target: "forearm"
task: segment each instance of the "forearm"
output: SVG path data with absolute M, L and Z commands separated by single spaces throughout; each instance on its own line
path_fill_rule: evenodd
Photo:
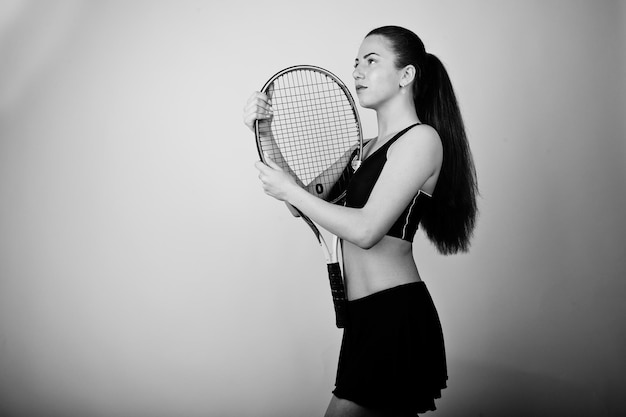
M 298 185 L 293 179 L 272 161 L 268 159 L 268 166 L 259 160 L 255 165 L 260 172 L 259 177 L 262 183 L 265 193 L 279 200 L 284 201 L 296 207 L 323 228 L 343 239 L 365 249 L 370 248 L 382 238 L 392 224 L 388 224 L 391 218 L 395 218 L 395 214 L 386 212 L 382 203 L 372 205 L 368 204 L 360 209 L 350 208 L 329 203 L 309 193 Z M 383 200 L 386 205 L 387 200 Z
M 329 203 L 312 195 L 305 190 L 299 187 L 294 187 L 289 193 L 287 197 L 287 202 L 296 207 L 320 226 L 342 239 L 364 248 L 371 247 L 380 237 L 376 238 L 374 232 L 369 228 L 371 223 L 367 217 L 367 212 L 362 209 L 351 208 Z

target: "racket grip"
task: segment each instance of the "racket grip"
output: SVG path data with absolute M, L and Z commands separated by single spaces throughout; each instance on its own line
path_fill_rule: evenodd
M 329 276 L 331 291 L 335 313 L 336 325 L 339 328 L 344 328 L 347 322 L 347 300 L 345 294 L 345 290 L 342 277 L 341 269 L 339 264 L 339 262 L 327 264 Z
M 294 217 L 301 217 L 300 214 L 296 208 L 290 204 L 286 202 L 285 203 L 286 205 L 289 210 Z

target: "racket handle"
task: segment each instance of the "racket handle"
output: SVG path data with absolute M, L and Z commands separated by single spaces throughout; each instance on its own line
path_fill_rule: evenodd
M 285 202 L 286 205 L 289 210 L 294 217 L 301 217 L 299 212 L 295 207 L 290 204 Z
M 335 311 L 336 325 L 339 328 L 344 328 L 347 321 L 347 300 L 345 294 L 345 290 L 342 277 L 341 269 L 339 264 L 339 262 L 327 264 L 329 276 L 332 297 Z

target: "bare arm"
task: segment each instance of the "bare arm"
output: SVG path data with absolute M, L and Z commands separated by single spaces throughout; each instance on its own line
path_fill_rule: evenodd
M 342 239 L 349 241 L 362 248 L 371 248 L 382 238 L 426 181 L 438 172 L 442 156 L 441 142 L 436 132 L 428 126 L 422 125 L 408 132 L 389 148 L 388 160 L 365 206 L 360 209 L 349 208 L 328 203 L 310 194 L 298 186 L 274 164 L 266 165 L 258 161 L 257 166 L 266 193 L 280 200 L 288 202 L 297 207 L 319 225 Z

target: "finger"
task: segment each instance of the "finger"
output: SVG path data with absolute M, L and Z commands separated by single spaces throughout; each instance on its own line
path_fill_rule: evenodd
M 271 99 L 270 99 L 265 93 L 257 92 L 255 101 L 259 110 L 263 110 L 267 113 L 271 113 L 273 112 Z
M 264 156 L 265 162 L 268 166 L 276 170 L 278 170 L 282 171 L 282 168 L 271 159 L 269 155 L 265 152 L 264 151 Z
M 244 107 L 242 119 L 244 123 L 249 129 L 254 130 L 254 124 L 256 120 L 269 119 L 273 117 L 273 110 L 270 103 L 267 101 L 266 96 L 262 93 L 254 93 Z
M 243 122 L 250 130 L 254 131 L 254 125 L 257 120 L 261 120 L 270 119 L 273 117 L 273 114 L 270 110 L 269 112 L 265 111 L 261 113 L 253 110 L 254 111 L 244 112 L 243 116 Z
M 259 92 L 254 92 L 250 97 L 246 103 L 244 107 L 245 111 L 252 111 L 256 109 L 260 109 L 267 110 L 271 109 L 271 102 L 267 95 L 263 93 Z
M 259 101 L 269 103 L 269 98 L 265 93 L 258 91 L 254 91 L 248 99 L 247 102 L 248 104 Z
M 269 103 L 259 103 L 254 104 L 244 112 L 255 116 L 259 119 L 267 118 L 271 118 L 275 112 Z
M 267 172 L 270 168 L 264 163 L 262 161 L 258 161 L 256 162 L 255 163 L 255 168 L 260 172 L 260 176 Z
M 271 100 L 269 96 L 265 93 L 261 92 L 255 92 L 254 95 L 255 100 L 260 103 L 262 103 L 268 106 L 271 105 Z
M 270 112 L 273 110 L 271 104 L 271 103 L 258 100 L 254 100 L 256 101 L 246 103 L 243 109 L 244 113 L 252 113 L 256 112 L 261 113 L 266 112 Z

